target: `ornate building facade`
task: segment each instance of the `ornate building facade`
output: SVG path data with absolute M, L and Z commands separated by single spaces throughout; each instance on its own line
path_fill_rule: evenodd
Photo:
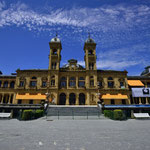
M 58 105 L 96 105 L 98 100 L 99 95 L 100 95 L 105 104 L 119 105 L 120 104 L 132 104 L 136 102 L 132 98 L 131 87 L 143 87 L 150 83 L 150 79 L 149 74 L 144 75 L 136 77 L 127 77 L 127 71 L 101 70 L 97 69 L 96 62 L 96 44 L 94 40 L 89 37 L 84 44 L 84 55 L 85 67 L 78 64 L 77 60 L 73 59 L 68 60 L 68 64 L 67 64 L 60 68 L 61 57 L 61 53 L 62 47 L 60 39 L 56 36 L 57 37 L 51 39 L 49 43 L 50 48 L 49 61 L 49 65 L 48 69 L 39 69 L 23 70 L 17 69 L 16 74 L 8 75 L 3 75 L 1 72 L 0 79 L 0 103 L 5 104 L 39 104 L 46 99 L 45 93 L 50 93 L 50 98 L 49 100 Z M 145 104 L 150 102 L 149 97 L 145 100 Z

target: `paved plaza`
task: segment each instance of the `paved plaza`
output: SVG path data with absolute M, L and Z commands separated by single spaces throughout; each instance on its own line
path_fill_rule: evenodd
M 135 120 L 119 121 L 115 121 L 107 119 L 91 120 L 60 120 L 48 121 L 44 118 L 39 119 L 31 121 L 19 121 L 15 119 L 9 120 L 0 120 L 0 150 L 117 150 L 115 149 L 122 150 L 150 150 L 150 120 Z

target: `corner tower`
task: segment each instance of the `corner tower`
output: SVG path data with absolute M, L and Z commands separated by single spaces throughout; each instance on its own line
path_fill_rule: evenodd
M 94 40 L 90 38 L 90 34 L 88 38 L 85 42 L 84 47 L 85 57 L 84 55 L 85 66 L 86 70 L 96 70 L 97 69 L 96 64 L 96 54 L 95 50 L 96 48 L 96 44 Z
M 62 47 L 60 39 L 57 37 L 57 34 L 56 37 L 52 38 L 50 42 L 49 43 L 50 48 L 49 63 L 49 70 L 59 70 L 60 66 L 61 56 L 61 51 Z

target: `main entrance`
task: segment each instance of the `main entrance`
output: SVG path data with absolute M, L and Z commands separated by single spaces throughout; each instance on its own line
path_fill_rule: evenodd
M 66 103 L 66 94 L 65 93 L 61 93 L 60 95 L 59 102 L 60 105 L 65 105 Z
M 80 93 L 79 96 L 79 105 L 85 105 L 85 94 L 84 93 Z
M 73 93 L 72 92 L 69 96 L 69 104 L 71 105 L 75 105 L 76 99 L 76 95 Z

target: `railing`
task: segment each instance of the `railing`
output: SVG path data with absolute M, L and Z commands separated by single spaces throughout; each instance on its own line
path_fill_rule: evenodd
M 65 119 L 78 120 L 87 119 L 85 120 L 92 119 L 100 119 L 101 112 L 88 112 L 90 111 L 84 112 L 78 112 L 72 111 L 71 113 L 69 112 L 68 114 L 68 111 L 64 112 L 66 111 L 61 112 L 63 111 L 53 111 L 55 112 L 51 111 L 53 112 L 46 114 L 46 120 L 49 116 L 51 120 L 52 119 L 59 119 L 57 120 L 63 119 L 61 120 Z

